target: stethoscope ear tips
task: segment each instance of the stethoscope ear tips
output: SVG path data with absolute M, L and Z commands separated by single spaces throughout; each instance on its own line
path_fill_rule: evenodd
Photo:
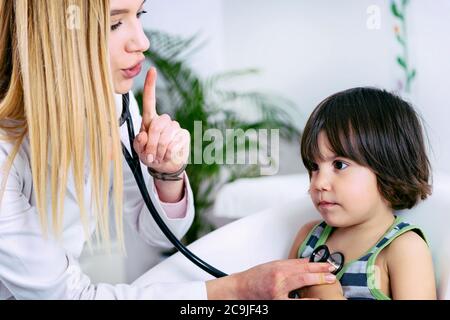
M 344 265 L 344 260 L 345 262 L 344 255 L 340 252 L 336 252 L 332 254 L 330 254 L 329 248 L 325 245 L 321 245 L 316 248 L 312 253 L 309 260 L 311 262 L 327 262 L 332 266 L 333 266 L 335 270 L 330 273 L 336 274 L 335 275 L 341 271 Z

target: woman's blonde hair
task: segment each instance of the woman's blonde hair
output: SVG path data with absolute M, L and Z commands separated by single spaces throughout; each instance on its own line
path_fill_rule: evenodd
M 47 236 L 50 223 L 56 235 L 61 236 L 63 224 L 64 203 L 69 171 L 73 174 L 80 213 L 86 239 L 89 239 L 89 218 L 85 207 L 84 188 L 85 161 L 89 160 L 92 179 L 93 214 L 96 219 L 97 234 L 109 244 L 110 239 L 108 206 L 111 166 L 113 174 L 113 195 L 116 227 L 119 243 L 123 245 L 122 211 L 123 186 L 121 148 L 112 80 L 109 61 L 108 42 L 110 25 L 109 0 L 0 0 L 0 139 L 13 143 L 13 150 L 3 167 L 3 181 L 0 189 L 3 194 L 10 169 L 25 137 L 29 136 L 31 168 L 37 207 L 43 232 Z M 51 220 L 47 216 L 47 187 L 51 192 Z

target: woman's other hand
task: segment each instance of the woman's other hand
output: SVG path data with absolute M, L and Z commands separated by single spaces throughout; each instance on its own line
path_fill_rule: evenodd
M 228 299 L 239 300 L 244 299 L 257 300 L 280 299 L 289 299 L 289 293 L 303 287 L 329 283 L 333 283 L 337 280 L 334 275 L 330 273 L 330 265 L 327 263 L 309 263 L 307 259 L 291 259 L 271 262 L 257 266 L 245 271 L 222 278 L 213 280 L 207 282 L 208 299 Z

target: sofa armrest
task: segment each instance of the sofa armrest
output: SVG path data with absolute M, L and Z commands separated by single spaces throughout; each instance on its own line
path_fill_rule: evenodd
M 223 186 L 217 195 L 212 213 L 216 217 L 234 219 L 242 218 L 247 216 L 281 204 L 293 201 L 307 195 L 309 184 L 309 179 L 308 174 L 301 174 L 240 179 L 234 182 Z

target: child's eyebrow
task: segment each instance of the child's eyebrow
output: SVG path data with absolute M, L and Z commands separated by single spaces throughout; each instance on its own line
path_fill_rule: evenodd
M 319 159 L 326 162 L 329 161 L 336 159 L 338 157 L 340 157 L 338 155 L 334 154 L 332 155 L 328 156 L 330 157 L 324 157 L 322 154 L 321 157 L 318 159 L 315 160 L 319 160 Z

